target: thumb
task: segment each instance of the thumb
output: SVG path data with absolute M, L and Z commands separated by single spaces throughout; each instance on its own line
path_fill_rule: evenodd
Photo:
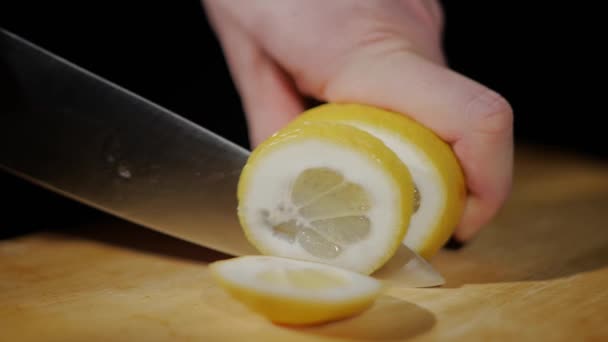
M 455 234 L 456 240 L 465 241 L 473 237 L 477 231 L 494 217 L 508 196 L 511 188 L 513 143 L 512 139 L 512 110 L 508 102 L 494 91 L 443 66 L 431 62 L 405 49 L 385 49 L 379 44 L 355 52 L 345 59 L 346 63 L 326 82 L 321 95 L 328 102 L 361 102 L 407 114 L 436 133 L 451 145 L 464 171 L 469 194 L 463 216 Z

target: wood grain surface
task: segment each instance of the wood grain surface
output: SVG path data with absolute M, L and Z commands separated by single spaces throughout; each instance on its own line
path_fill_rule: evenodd
M 352 340 L 481 341 L 608 341 L 608 164 L 541 150 L 519 149 L 516 154 L 515 182 L 511 198 L 499 215 L 472 243 L 457 251 L 442 250 L 432 261 L 448 282 L 444 287 L 428 289 L 391 288 L 371 309 L 356 317 L 316 327 L 292 328 L 272 324 L 233 300 L 212 282 L 206 268 L 208 262 L 228 257 L 109 217 L 72 230 L 39 232 L 0 242 L 0 341 L 324 341 Z

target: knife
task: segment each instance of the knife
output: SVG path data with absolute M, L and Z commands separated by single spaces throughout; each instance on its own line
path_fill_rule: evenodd
M 238 221 L 236 191 L 240 173 L 248 158 L 249 151 L 206 129 L 130 91 L 108 81 L 0 27 L 0 168 L 42 187 L 120 218 L 162 233 L 234 256 L 260 254 L 245 237 Z M 400 251 L 378 274 L 381 278 L 406 287 L 426 287 L 442 285 L 445 280 L 428 262 L 402 244 Z

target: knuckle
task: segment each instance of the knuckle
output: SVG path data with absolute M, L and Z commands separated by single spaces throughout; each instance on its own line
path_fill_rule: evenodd
M 503 96 L 492 90 L 481 86 L 479 89 L 475 91 L 466 106 L 465 112 L 471 126 L 477 131 L 481 133 L 492 134 L 506 134 L 512 132 L 513 118 L 513 110 L 509 102 Z

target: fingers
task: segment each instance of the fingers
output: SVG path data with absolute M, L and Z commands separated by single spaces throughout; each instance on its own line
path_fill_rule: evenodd
M 462 242 L 471 239 L 480 228 L 489 222 L 507 198 L 511 185 L 513 144 L 512 139 L 512 110 L 506 100 L 496 93 L 480 84 L 437 64 L 432 63 L 403 49 L 395 49 L 395 44 L 386 49 L 381 46 L 356 52 L 325 86 L 322 95 L 328 101 L 343 102 L 352 101 L 365 103 L 405 113 L 431 129 L 452 145 L 465 173 L 469 195 L 464 214 L 454 236 Z
M 241 98 L 248 123 L 249 134 L 252 147 L 256 146 L 268 137 L 287 124 L 303 110 L 303 101 L 295 89 L 291 81 L 281 69 L 260 49 L 249 35 L 239 27 L 231 23 L 229 19 L 224 17 L 220 20 L 213 20 L 214 14 L 211 9 L 209 14 L 222 45 L 232 76 Z

